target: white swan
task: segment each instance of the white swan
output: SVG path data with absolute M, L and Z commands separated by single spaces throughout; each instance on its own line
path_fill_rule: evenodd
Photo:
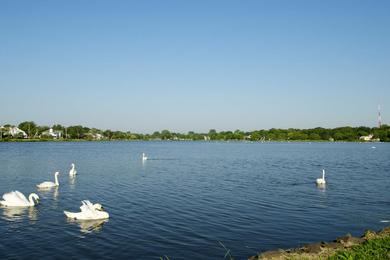
M 59 172 L 55 172 L 55 182 L 51 182 L 49 181 L 43 182 L 37 185 L 38 189 L 42 189 L 55 187 L 59 186 L 58 178 Z
M 145 161 L 148 159 L 148 158 L 145 153 L 142 153 L 142 160 Z
M 75 164 L 73 163 L 72 162 L 71 167 L 72 167 L 69 172 L 69 174 L 72 178 L 73 177 L 77 174 L 77 170 L 75 168 Z
M 3 195 L 3 199 L 0 203 L 1 205 L 9 207 L 25 207 L 34 206 L 38 203 L 39 197 L 37 194 L 33 193 L 29 194 L 28 200 L 25 196 L 25 195 L 18 191 L 12 191 Z M 35 198 L 36 202 L 34 200 Z
M 322 173 L 322 178 L 317 178 L 316 181 L 317 185 L 322 185 L 326 184 L 325 177 L 325 171 L 323 168 Z
M 79 220 L 90 220 L 107 219 L 109 218 L 109 214 L 107 212 L 103 211 L 103 208 L 101 204 L 97 203 L 98 204 L 93 204 L 88 200 L 83 200 L 82 202 L 82 206 L 81 207 L 80 206 L 81 212 L 76 213 L 65 211 L 64 212 L 65 215 L 69 218 Z

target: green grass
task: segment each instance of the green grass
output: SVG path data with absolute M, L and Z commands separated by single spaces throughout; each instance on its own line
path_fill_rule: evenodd
M 390 235 L 383 238 L 372 239 L 360 245 L 350 248 L 352 249 L 339 251 L 334 255 L 328 258 L 331 260 L 342 259 L 376 259 L 381 260 L 386 259 L 390 259 Z

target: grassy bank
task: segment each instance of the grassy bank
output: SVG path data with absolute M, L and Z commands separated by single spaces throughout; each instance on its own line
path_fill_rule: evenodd
M 321 242 L 302 246 L 302 247 L 284 250 L 281 249 L 273 251 L 269 251 L 250 257 L 249 260 L 268 259 L 276 260 L 277 259 L 295 259 L 293 260 L 302 259 L 327 259 L 331 260 L 346 259 L 390 259 L 390 226 L 378 232 L 368 230 L 360 237 L 355 237 L 348 235 L 338 238 L 332 242 Z
M 381 259 L 390 259 L 390 235 L 380 238 L 372 239 L 364 242 L 363 244 L 355 246 L 349 249 L 343 250 L 337 252 L 333 255 L 329 257 L 330 260 L 343 259 Z

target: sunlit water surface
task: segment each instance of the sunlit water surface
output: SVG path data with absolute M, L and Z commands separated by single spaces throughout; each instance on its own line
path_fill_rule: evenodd
M 388 224 L 379 221 L 390 220 L 390 145 L 382 143 L 267 143 L 215 142 L 45 142 L 39 143 L 0 143 L 0 194 L 16 189 L 26 194 L 36 192 L 41 198 L 38 207 L 21 209 L 0 208 L 0 258 L 100 258 L 156 259 L 167 256 L 171 259 L 223 259 L 226 253 L 223 244 L 236 259 L 244 259 L 258 252 L 271 249 L 293 247 L 311 242 L 331 240 L 346 233 L 360 235 L 366 228 L 379 229 Z M 85 199 L 102 203 L 111 217 L 108 221 L 78 222 L 67 221 L 62 210 L 79 211 L 80 201 Z M 60 171 L 60 188 L 44 192 L 38 191 L 34 185 L 47 180 L 53 180 L 54 171 Z M 327 188 L 316 188 L 315 179 L 320 177 L 322 168 L 327 169 Z M 78 175 L 73 181 L 68 174 L 72 161 L 76 164 Z M 143 163 L 141 159 L 141 152 L 146 152 L 150 159 Z

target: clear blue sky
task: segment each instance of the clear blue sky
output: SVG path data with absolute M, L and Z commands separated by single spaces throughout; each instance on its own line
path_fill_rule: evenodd
M 78 124 L 105 129 L 145 132 L 166 129 L 178 132 L 218 130 L 247 130 L 275 128 L 298 128 L 376 125 L 377 105 L 381 104 L 383 121 L 390 124 L 390 1 L 342 1 L 338 0 L 270 1 L 194 1 L 23 1 L 3 0 L 0 5 L 0 124 L 32 120 L 41 125 L 60 123 L 67 126 Z

